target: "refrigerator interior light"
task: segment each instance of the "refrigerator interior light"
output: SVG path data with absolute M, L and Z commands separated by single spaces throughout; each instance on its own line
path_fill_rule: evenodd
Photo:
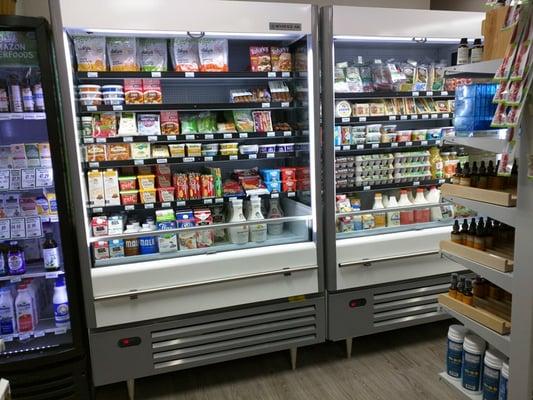
M 349 35 L 338 35 L 334 36 L 334 40 L 339 41 L 366 42 L 397 42 L 410 43 L 412 42 L 421 43 L 448 44 L 458 44 L 458 38 L 432 38 L 422 37 L 380 36 L 371 36 Z M 473 39 L 468 39 L 469 42 L 473 42 Z
M 313 51 L 311 46 L 308 46 L 307 51 L 308 87 L 308 92 L 309 132 L 315 132 L 314 113 L 313 105 L 311 100 L 315 90 L 313 83 L 314 72 L 313 65 Z M 311 201 L 313 221 L 312 225 L 313 237 L 316 237 L 317 231 L 317 223 L 318 219 L 317 210 L 318 205 L 315 201 L 314 190 L 317 190 L 317 182 L 315 174 L 316 169 L 317 169 L 315 157 L 310 157 L 310 185 L 312 192 Z M 310 154 L 314 154 L 315 148 L 315 140 L 309 140 Z

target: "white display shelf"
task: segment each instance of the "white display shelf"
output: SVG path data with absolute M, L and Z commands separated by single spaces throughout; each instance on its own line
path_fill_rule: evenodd
M 474 393 L 463 388 L 462 383 L 460 379 L 455 379 L 451 377 L 445 372 L 438 373 L 439 380 L 456 391 L 458 394 L 462 395 L 462 398 L 472 400 L 482 400 L 482 394 Z
M 439 305 L 441 309 L 459 321 L 469 329 L 481 337 L 504 354 L 510 356 L 511 339 L 510 335 L 502 335 L 462 314 L 440 303 Z
M 447 144 L 462 146 L 466 146 L 481 150 L 499 154 L 504 152 L 506 146 L 508 142 L 504 135 L 503 139 L 500 135 L 493 135 L 489 136 L 483 136 L 461 137 L 462 136 L 448 137 L 444 138 L 444 143 Z
M 516 226 L 516 207 L 507 207 L 465 198 L 457 196 L 446 195 L 442 197 L 449 202 L 456 203 L 476 211 L 480 214 L 504 223 L 510 226 Z
M 17 332 L 13 334 L 9 335 L 0 335 L 0 339 L 6 342 L 10 342 L 16 340 L 27 340 L 31 338 L 37 338 L 42 337 L 49 334 L 58 335 L 62 335 L 67 333 L 70 327 L 62 327 L 60 328 L 55 326 L 55 322 L 53 318 L 40 320 L 37 325 L 35 330 L 27 332 Z
M 7 120 L 45 120 L 46 118 L 46 113 L 44 112 L 27 112 L 23 113 L 0 113 L 0 121 Z
M 42 262 L 35 262 L 33 263 L 27 263 L 26 268 L 26 273 L 18 275 L 10 275 L 0 276 L 0 281 L 8 281 L 12 283 L 16 283 L 21 281 L 27 278 L 38 278 L 43 277 L 46 279 L 54 279 L 61 275 L 65 274 L 61 266 L 60 270 L 54 271 L 46 271 Z
M 479 275 L 487 279 L 494 284 L 512 294 L 512 286 L 513 272 L 502 272 L 474 261 L 468 259 L 445 251 L 440 252 L 447 258 L 465 267 Z
M 495 74 L 496 70 L 502 64 L 502 59 L 496 59 L 494 60 L 482 61 L 482 62 L 466 64 L 447 67 L 445 69 L 445 75 L 468 74 L 480 74 L 484 75 Z

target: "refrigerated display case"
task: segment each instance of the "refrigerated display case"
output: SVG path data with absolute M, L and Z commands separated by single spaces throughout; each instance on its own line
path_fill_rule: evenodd
M 72 214 L 69 204 L 60 126 L 54 82 L 48 22 L 44 19 L 0 16 L 0 283 L 0 375 L 10 381 L 13 398 L 80 399 L 89 397 L 84 319 L 80 291 L 75 238 L 73 237 Z
M 453 169 L 462 155 L 459 147 L 443 146 L 444 137 L 453 136 L 454 88 L 458 82 L 444 75 L 444 68 L 452 63 L 461 38 L 472 40 L 481 36 L 479 29 L 483 13 L 330 6 L 321 9 L 321 31 L 323 68 L 322 100 L 324 143 L 324 208 L 326 284 L 328 295 L 328 338 L 334 340 L 346 339 L 349 354 L 353 337 L 434 321 L 446 317 L 438 309 L 437 294 L 447 290 L 450 273 L 465 269 L 439 257 L 439 240 L 449 236 L 455 208 L 442 200 L 438 189 L 453 173 Z
M 280 349 L 291 349 L 294 361 L 297 347 L 323 340 L 325 331 L 321 252 L 319 190 L 318 99 L 317 8 L 309 5 L 203 1 L 185 6 L 165 0 L 132 6 L 128 1 L 68 1 L 51 2 L 61 80 L 72 180 L 76 190 L 78 236 L 90 338 L 94 381 L 98 385 Z

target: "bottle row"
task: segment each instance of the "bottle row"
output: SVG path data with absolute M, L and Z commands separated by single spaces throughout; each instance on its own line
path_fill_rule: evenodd
M 464 163 L 462 167 L 460 163 L 456 166 L 454 174 L 451 180 L 453 184 L 470 187 L 476 187 L 482 189 L 487 189 L 501 191 L 507 189 L 515 189 L 517 185 L 518 171 L 518 166 L 516 160 L 514 161 L 510 176 L 504 176 L 498 175 L 500 162 L 499 160 L 495 166 L 491 159 L 486 167 L 485 161 L 481 161 L 479 168 L 478 167 L 477 162 L 474 161 L 471 168 L 469 162 Z
M 43 90 L 41 82 L 36 82 L 32 83 L 28 78 L 21 81 L 17 75 L 13 74 L 4 82 L 0 82 L 0 112 L 10 112 L 14 113 L 31 112 L 41 112 L 45 110 Z
M 0 335 L 10 335 L 30 333 L 38 329 L 39 321 L 48 318 L 48 310 L 52 304 L 54 314 L 53 315 L 54 323 L 57 328 L 63 328 L 68 329 L 70 326 L 70 318 L 68 297 L 64 279 L 61 275 L 55 281 L 53 289 L 48 285 L 50 285 L 47 279 L 36 279 L 26 278 L 21 283 L 17 284 L 8 283 L 0 289 Z
M 465 218 L 461 226 L 458 220 L 456 219 L 453 226 L 451 234 L 451 240 L 456 243 L 481 250 L 493 249 L 497 247 L 504 247 L 514 242 L 514 228 L 495 220 L 493 221 L 489 216 L 485 224 L 484 218 L 480 217 L 476 222 L 476 218 L 472 218 L 470 224 Z
M 278 198 L 271 198 L 268 202 L 258 197 L 252 197 L 247 202 L 240 199 L 233 199 L 225 205 L 218 205 L 190 210 L 182 210 L 164 209 L 155 211 L 155 217 L 151 214 L 146 217 L 142 223 L 136 215 L 126 216 L 125 214 L 103 215 L 93 217 L 91 223 L 94 237 L 152 232 L 180 228 L 188 228 L 199 226 L 213 225 L 213 229 L 194 230 L 181 233 L 160 234 L 152 236 L 129 237 L 125 239 L 116 239 L 108 241 L 97 241 L 93 243 L 94 259 L 99 260 L 110 258 L 161 253 L 168 253 L 199 248 L 203 248 L 230 243 L 240 245 L 250 242 L 260 243 L 267 240 L 267 234 L 273 236 L 281 236 L 284 231 L 284 222 L 264 222 L 265 218 L 269 220 L 283 217 L 284 213 Z M 233 223 L 257 220 L 258 224 L 232 226 L 228 228 L 216 228 L 216 225 L 228 222 Z

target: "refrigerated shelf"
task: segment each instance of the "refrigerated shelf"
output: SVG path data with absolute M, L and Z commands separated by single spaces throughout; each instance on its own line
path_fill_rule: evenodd
M 463 388 L 462 384 L 460 379 L 455 379 L 451 377 L 445 372 L 438 373 L 439 380 L 447 385 L 453 389 L 465 399 L 470 400 L 482 400 L 482 394 L 474 393 Z
M 367 99 L 380 98 L 384 98 L 425 97 L 432 97 L 439 98 L 444 97 L 455 98 L 455 91 L 416 91 L 394 92 L 384 92 L 376 91 L 374 92 L 357 92 L 353 93 L 335 92 L 335 99 L 352 100 Z
M 15 340 L 24 341 L 33 338 L 37 338 L 52 334 L 57 335 L 62 335 L 66 333 L 71 327 L 56 327 L 55 322 L 53 318 L 48 319 L 44 319 L 39 321 L 35 330 L 27 332 L 18 332 L 13 334 L 5 335 L 0 335 L 0 339 L 6 342 L 10 342 Z
M 447 195 L 443 195 L 443 198 L 451 202 L 456 203 L 473 210 L 477 211 L 479 214 L 488 216 L 496 220 L 511 226 L 516 226 L 516 218 L 517 212 L 516 207 L 508 207 L 480 201 L 468 199 L 459 196 Z
M 52 271 L 46 271 L 42 262 L 36 262 L 26 263 L 26 273 L 18 275 L 8 275 L 0 276 L 0 281 L 8 281 L 12 283 L 17 283 L 27 278 L 36 278 L 43 277 L 46 279 L 54 279 L 64 274 L 63 267 L 62 265 L 60 270 Z
M 422 186 L 429 186 L 440 185 L 445 183 L 448 181 L 445 179 L 432 179 L 434 180 L 415 181 L 399 182 L 401 183 L 396 182 L 388 184 L 370 185 L 361 186 L 345 187 L 340 187 L 336 189 L 337 194 L 360 192 L 372 191 L 390 189 L 404 188 L 408 188 Z
M 146 104 L 101 105 L 99 106 L 79 106 L 80 113 L 84 114 L 96 112 L 123 111 L 137 112 L 169 110 L 182 111 L 221 111 L 239 109 L 258 109 L 265 110 L 288 109 L 299 107 L 299 103 L 295 102 L 258 102 L 256 103 L 178 103 Z
M 335 152 L 339 155 L 355 155 L 373 153 L 377 153 L 381 150 L 388 151 L 392 151 L 397 149 L 414 148 L 427 147 L 440 146 L 442 140 L 418 140 L 414 141 L 399 142 L 383 143 L 372 143 L 352 145 L 347 145 L 335 146 Z
M 342 232 L 338 232 L 336 235 L 337 239 L 344 239 L 360 237 L 366 237 L 370 236 L 403 232 L 409 232 L 433 228 L 446 227 L 451 227 L 453 223 L 452 219 L 447 221 L 434 221 L 426 223 L 422 223 L 396 226 L 397 227 L 388 227 L 368 229 L 358 231 Z M 387 210 L 382 210 L 383 212 Z
M 215 79 L 219 80 L 232 79 L 279 79 L 302 78 L 306 78 L 306 75 L 299 72 L 290 72 L 286 71 L 282 72 L 253 72 L 249 71 L 243 72 L 179 72 L 175 71 L 149 72 L 115 72 L 108 71 L 104 72 L 76 72 L 77 79 L 81 81 L 108 80 L 137 79 L 149 78 L 170 79 L 201 80 L 199 79 Z
M 22 113 L 0 113 L 0 121 L 9 120 L 45 120 L 46 118 L 46 113 L 42 112 L 26 112 Z
M 450 113 L 432 113 L 420 114 L 400 115 L 378 116 L 354 117 L 335 117 L 335 125 L 342 124 L 355 124 L 371 122 L 380 123 L 386 123 L 390 121 L 411 121 L 444 120 L 452 120 L 454 117 L 453 113 L 449 112 Z

